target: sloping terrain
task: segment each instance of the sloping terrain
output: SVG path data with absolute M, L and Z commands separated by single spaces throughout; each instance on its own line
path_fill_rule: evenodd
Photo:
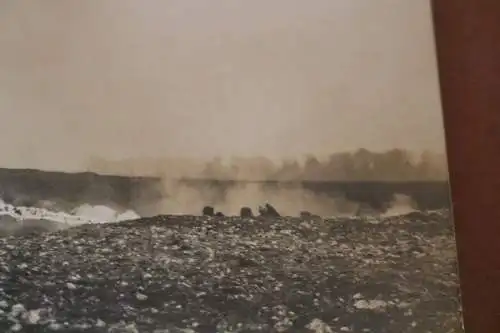
M 165 216 L 115 223 L 85 225 L 61 231 L 30 236 L 0 238 L 0 331 L 37 332 L 371 332 L 389 333 L 461 332 L 454 238 L 447 212 L 429 212 L 379 219 L 319 219 L 279 218 L 275 219 L 222 217 Z

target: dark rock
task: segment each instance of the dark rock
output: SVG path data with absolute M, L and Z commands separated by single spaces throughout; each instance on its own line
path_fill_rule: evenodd
M 240 217 L 252 217 L 254 216 L 252 211 L 251 208 L 245 206 L 240 209 Z
M 206 206 L 203 208 L 202 215 L 207 216 L 214 216 L 215 212 L 213 207 L 209 206 Z
M 300 217 L 303 219 L 313 219 L 317 220 L 322 218 L 318 215 L 310 213 L 312 212 L 306 211 L 301 211 L 300 213 Z
M 281 216 L 273 206 L 268 203 L 267 203 L 263 206 L 259 206 L 259 214 L 264 217 L 279 217 Z
M 217 212 L 215 215 L 215 216 L 220 217 L 224 217 L 225 215 L 221 212 Z
M 301 211 L 300 213 L 300 217 L 303 218 L 311 218 L 312 216 L 312 214 L 308 211 Z

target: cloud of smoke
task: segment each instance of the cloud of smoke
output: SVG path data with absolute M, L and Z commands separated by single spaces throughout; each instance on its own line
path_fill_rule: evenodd
M 373 207 L 366 203 L 349 200 L 341 194 L 334 196 L 315 192 L 305 188 L 299 183 L 292 183 L 288 184 L 280 183 L 267 184 L 263 183 L 236 183 L 225 188 L 217 184 L 189 185 L 176 180 L 168 179 L 162 179 L 162 185 L 163 197 L 147 208 L 143 207 L 143 211 L 146 215 L 173 214 L 200 215 L 204 206 L 213 206 L 215 210 L 226 215 L 235 216 L 239 215 L 241 207 L 249 207 L 256 213 L 259 206 L 267 202 L 273 205 L 282 216 L 299 216 L 303 210 L 323 217 L 364 215 L 377 216 L 392 216 L 405 214 L 419 210 L 418 203 L 410 196 L 398 193 L 393 194 L 393 199 L 384 207 Z
M 265 202 L 271 203 L 281 214 L 295 216 L 304 210 L 321 216 L 367 214 L 394 214 L 411 211 L 416 208 L 416 203 L 408 196 L 396 194 L 391 202 L 390 196 L 382 194 L 380 199 L 384 202 L 384 207 L 372 207 L 356 199 L 349 200 L 341 193 L 337 195 L 321 193 L 309 187 L 305 188 L 301 181 L 397 181 L 446 179 L 445 157 L 427 152 L 421 155 L 415 154 L 414 160 L 411 152 L 396 149 L 384 152 L 372 152 L 364 149 L 352 152 L 336 153 L 325 159 L 319 159 L 311 155 L 303 160 L 295 159 L 273 161 L 263 157 L 251 157 L 215 158 L 210 161 L 169 158 L 158 159 L 150 158 L 139 158 L 117 161 L 95 158 L 91 168 L 109 174 L 119 174 L 131 176 L 150 175 L 159 179 L 156 189 L 145 188 L 134 193 L 131 198 L 136 207 L 140 206 L 141 215 L 170 214 L 200 214 L 203 206 L 208 205 L 214 206 L 216 210 L 228 215 L 238 215 L 242 206 L 247 206 L 255 210 Z M 161 198 L 149 196 L 153 191 L 159 191 Z M 272 185 L 264 181 L 273 181 Z M 377 191 L 371 187 L 370 191 Z
M 392 216 L 406 214 L 413 212 L 418 210 L 418 206 L 416 202 L 409 196 L 401 194 L 394 194 L 393 200 L 390 204 L 389 208 L 381 215 L 386 216 Z
M 353 154 L 338 154 L 327 160 L 308 159 L 304 161 L 294 160 L 274 163 L 264 158 L 240 159 L 230 163 L 216 159 L 210 162 L 193 163 L 180 160 L 135 159 L 130 163 L 97 161 L 93 169 L 105 170 L 108 176 L 89 173 L 73 174 L 38 172 L 36 182 L 27 171 L 25 178 L 6 178 L 12 181 L 2 184 L 7 192 L 14 195 L 12 202 L 17 205 L 25 201 L 28 206 L 41 200 L 57 201 L 56 208 L 67 211 L 84 204 L 107 206 L 116 211 L 135 210 L 140 216 L 151 216 L 161 214 L 200 214 L 204 206 L 209 205 L 227 215 L 238 215 L 242 206 L 247 206 L 256 212 L 259 205 L 269 202 L 283 215 L 296 216 L 303 210 L 322 216 L 399 214 L 411 211 L 416 208 L 427 209 L 426 202 L 435 197 L 438 203 L 430 206 L 446 205 L 441 184 L 429 184 L 429 198 L 422 200 L 419 189 L 410 184 L 400 184 L 395 187 L 387 182 L 386 175 L 392 176 L 391 181 L 406 180 L 408 176 L 428 175 L 433 163 L 413 164 L 406 163 L 405 154 L 396 151 L 378 154 L 361 150 Z M 424 206 L 418 208 L 413 199 Z M 391 198 L 398 191 L 410 196 L 398 194 Z M 377 177 L 367 177 L 367 173 Z
M 288 184 L 240 183 L 224 187 L 207 184 L 194 187 L 171 179 L 163 179 L 163 190 L 164 198 L 154 205 L 155 213 L 172 214 L 182 214 L 197 215 L 201 213 L 201 209 L 206 205 L 210 205 L 226 215 L 238 215 L 242 206 L 250 207 L 255 213 L 259 205 L 269 202 L 283 215 L 296 216 L 302 211 L 308 211 L 314 214 L 325 216 L 352 214 L 356 211 L 359 205 L 342 197 L 333 198 L 324 194 L 315 193 L 304 188 L 299 183 Z

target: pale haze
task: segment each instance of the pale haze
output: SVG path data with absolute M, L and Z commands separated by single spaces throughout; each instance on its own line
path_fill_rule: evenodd
M 261 155 L 278 158 L 310 153 L 319 155 L 364 147 L 375 151 L 399 147 L 412 150 L 444 151 L 444 142 L 430 5 L 428 1 L 378 0 L 155 0 L 63 0 L 0 0 L 0 166 L 72 170 L 82 169 L 92 155 L 117 159 L 131 157 Z

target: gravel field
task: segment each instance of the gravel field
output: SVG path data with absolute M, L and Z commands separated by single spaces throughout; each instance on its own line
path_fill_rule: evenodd
M 0 238 L 0 332 L 300 332 L 453 333 L 462 332 L 453 230 L 447 210 L 381 218 L 359 218 L 305 219 L 286 217 L 272 219 L 260 218 L 182 216 L 160 216 L 117 223 L 89 224 L 51 233 Z

